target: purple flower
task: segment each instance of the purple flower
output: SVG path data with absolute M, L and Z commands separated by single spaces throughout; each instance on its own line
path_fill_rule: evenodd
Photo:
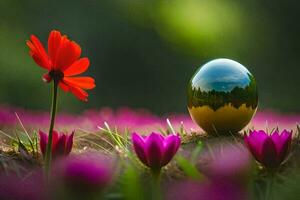
M 58 133 L 58 132 L 54 130 L 53 132 L 52 145 L 52 157 L 55 158 L 60 156 L 64 156 L 68 155 L 71 151 L 72 150 L 73 142 L 74 131 L 70 134 Z M 39 131 L 40 141 L 40 148 L 43 155 L 45 156 L 47 146 L 48 142 L 48 135 L 41 131 Z
M 112 160 L 108 158 L 94 154 L 83 154 L 81 155 L 73 156 L 65 158 L 56 162 L 52 170 L 52 182 L 54 190 L 51 194 L 60 196 L 63 193 L 70 195 L 83 195 L 81 196 L 90 195 L 95 195 L 102 192 L 105 187 L 111 182 L 113 176 L 114 166 Z
M 244 140 L 255 159 L 267 168 L 276 168 L 284 161 L 287 156 L 289 152 L 292 138 L 292 132 L 290 132 L 286 130 L 282 131 L 280 135 L 278 131 L 274 131 L 272 134 L 268 135 L 265 131 L 261 130 L 257 131 L 250 131 L 249 135 L 245 135 Z
M 144 137 L 136 133 L 132 133 L 132 140 L 134 149 L 137 155 L 141 162 L 153 170 L 159 170 L 164 166 L 169 163 L 179 148 L 181 141 L 179 135 L 169 135 L 165 137 L 160 134 L 156 133 L 152 133 L 148 136 Z

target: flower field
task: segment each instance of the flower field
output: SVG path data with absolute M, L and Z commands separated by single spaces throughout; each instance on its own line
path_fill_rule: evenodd
M 298 164 L 300 160 L 296 157 L 299 153 L 297 124 L 300 120 L 300 116 L 280 114 L 272 111 L 258 112 L 245 131 L 250 130 L 264 130 L 270 133 L 277 129 L 292 131 L 293 138 L 285 156 L 275 165 L 270 162 L 271 168 L 266 168 L 263 161 L 258 159 L 251 149 L 243 140 L 243 134 L 232 137 L 221 137 L 210 136 L 203 132 L 191 119 L 187 114 L 168 114 L 164 116 L 157 116 L 145 110 L 139 109 L 121 108 L 117 110 L 106 108 L 86 111 L 81 114 L 66 114 L 62 113 L 57 116 L 56 129 L 61 132 L 70 134 L 74 130 L 72 151 L 64 154 L 57 148 L 53 162 L 53 174 L 47 182 L 43 174 L 43 160 L 42 139 L 37 132 L 47 130 L 49 123 L 49 114 L 45 112 L 33 112 L 18 108 L 2 106 L 0 110 L 1 122 L 1 170 L 5 172 L 0 178 L 0 199 L 77 199 L 149 199 L 280 199 L 284 198 L 297 199 L 294 195 L 290 196 L 290 190 L 297 194 L 297 180 L 300 180 Z M 170 162 L 161 166 L 152 168 L 151 164 L 146 164 L 138 149 L 134 147 L 134 140 L 131 136 L 133 132 L 143 135 L 149 135 L 152 131 L 164 135 L 176 133 L 181 139 L 181 144 L 177 152 L 170 154 Z M 160 172 L 158 177 L 153 175 L 151 168 Z M 154 146 L 150 152 L 154 153 L 154 159 L 158 156 Z M 272 152 L 266 156 L 272 159 Z

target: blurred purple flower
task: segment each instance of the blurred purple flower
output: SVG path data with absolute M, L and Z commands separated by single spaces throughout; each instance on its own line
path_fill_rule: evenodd
M 179 135 L 169 135 L 165 137 L 160 134 L 156 133 L 152 133 L 148 136 L 144 137 L 136 133 L 132 133 L 132 140 L 134 149 L 137 155 L 141 162 L 153 170 L 159 170 L 164 166 L 169 163 L 174 156 L 178 150 L 181 142 Z
M 178 183 L 171 186 L 166 192 L 166 200 L 180 200 L 184 199 L 189 200 L 240 200 L 245 200 L 249 199 L 247 196 L 247 191 L 242 185 L 242 187 L 238 184 L 228 181 L 214 180 L 210 182 L 201 182 L 201 183 L 193 181 L 187 181 Z
M 68 155 L 71 151 L 72 150 L 73 142 L 74 131 L 70 134 L 58 133 L 58 132 L 54 130 L 53 132 L 52 145 L 52 157 L 55 158 L 59 157 L 60 156 L 64 156 Z M 45 133 L 41 131 L 39 131 L 40 141 L 40 148 L 43 155 L 44 156 L 45 156 L 48 140 L 48 135 Z
M 55 195 L 60 195 L 62 191 L 62 193 L 69 192 L 69 195 L 81 195 L 85 197 L 88 195 L 93 195 L 102 192 L 105 187 L 111 182 L 113 176 L 114 166 L 113 161 L 106 157 L 101 156 L 94 154 L 83 154 L 81 155 L 73 156 L 62 159 L 55 163 L 52 172 L 52 181 L 53 187 L 55 192 L 51 192 Z
M 283 130 L 280 134 L 276 131 L 269 135 L 265 131 L 261 130 L 258 131 L 254 130 L 255 131 L 250 131 L 249 135 L 244 135 L 244 140 L 255 159 L 267 168 L 276 168 L 284 161 L 288 154 L 290 149 L 292 137 L 292 131 Z
M 245 182 L 246 181 L 250 170 L 251 170 L 252 162 L 251 156 L 245 146 L 240 144 L 222 144 L 218 143 L 217 145 L 213 146 L 212 150 L 204 152 L 204 153 L 199 160 L 198 167 L 204 174 L 214 179 L 225 179 L 233 181 L 233 180 Z

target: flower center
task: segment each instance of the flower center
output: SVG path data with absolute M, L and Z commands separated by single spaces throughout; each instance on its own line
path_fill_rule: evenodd
M 56 82 L 58 82 L 64 77 L 64 73 L 59 70 L 53 70 L 49 72 L 49 76 Z

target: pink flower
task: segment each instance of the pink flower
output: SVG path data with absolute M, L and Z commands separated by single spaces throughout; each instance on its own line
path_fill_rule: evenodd
M 86 154 L 82 154 L 74 156 L 70 156 L 65 158 L 59 159 L 55 163 L 52 169 L 52 176 L 50 180 L 52 192 L 52 199 L 102 199 L 101 194 L 112 181 L 116 169 L 115 164 L 115 160 L 111 158 L 98 153 L 90 153 Z
M 290 132 L 286 130 L 282 131 L 280 135 L 277 130 L 272 133 L 273 134 L 268 135 L 265 131 L 261 130 L 257 131 L 250 131 L 250 135 L 245 135 L 244 140 L 255 159 L 267 168 L 276 168 L 284 161 L 287 156 L 289 152 L 292 138 L 292 132 Z
M 58 132 L 54 130 L 53 132 L 52 147 L 52 157 L 55 158 L 59 156 L 64 156 L 68 155 L 71 151 L 72 150 L 73 142 L 74 131 L 70 134 L 58 133 Z M 47 144 L 48 142 L 48 135 L 41 131 L 39 131 L 40 141 L 40 148 L 43 155 L 44 156 L 45 156 Z
M 148 136 L 144 137 L 136 133 L 132 133 L 132 140 L 134 149 L 137 155 L 141 162 L 153 170 L 159 170 L 164 166 L 168 164 L 174 156 L 179 148 L 181 141 L 179 135 L 170 135 L 165 137 L 160 134 L 156 133 L 152 133 Z

